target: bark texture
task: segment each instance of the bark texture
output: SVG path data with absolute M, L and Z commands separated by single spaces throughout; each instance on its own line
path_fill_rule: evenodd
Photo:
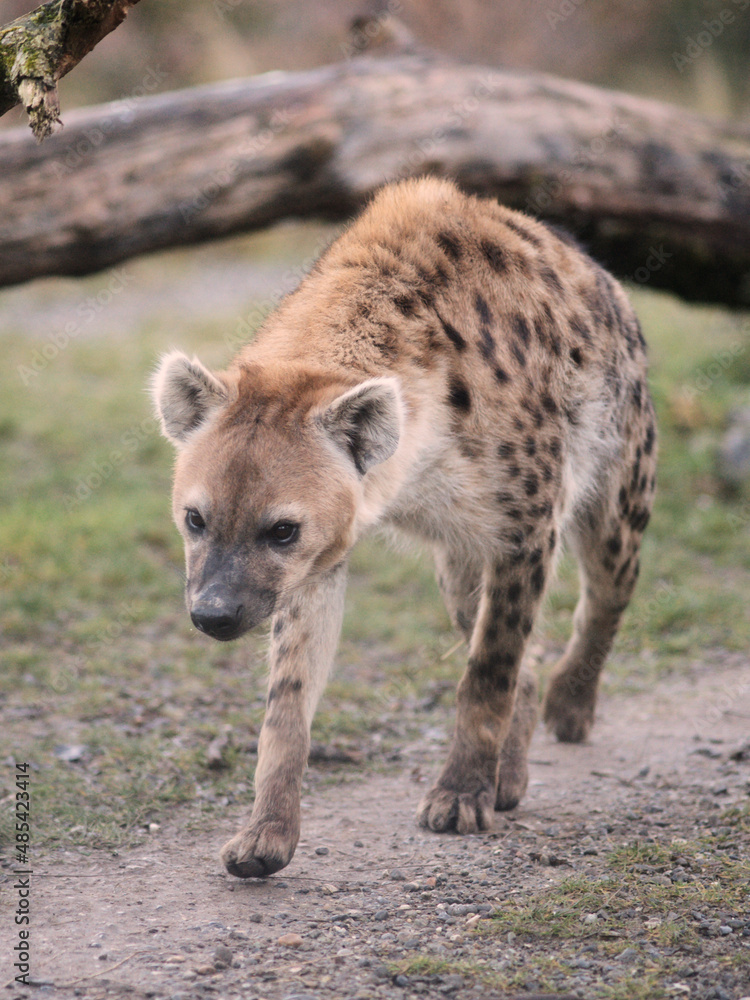
M 674 292 L 685 298 L 741 306 L 750 302 L 750 128 L 708 119 L 668 105 L 545 76 L 446 62 L 427 53 L 375 58 L 368 55 L 302 73 L 278 73 L 93 108 L 68 115 L 66 129 L 38 147 L 16 129 L 0 137 L 0 285 L 52 274 L 84 275 L 138 254 L 259 229 L 288 218 L 346 219 L 385 181 L 428 173 L 454 177 L 467 190 L 491 196 L 568 227 L 617 275 Z
M 0 28 L 0 116 L 21 102 L 27 112 L 31 129 L 40 141 L 51 134 L 55 125 L 61 121 L 57 81 L 68 72 L 106 35 L 119 25 L 138 0 L 51 0 L 30 13 Z

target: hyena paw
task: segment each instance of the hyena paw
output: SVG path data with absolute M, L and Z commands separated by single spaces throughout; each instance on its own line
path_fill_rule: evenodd
M 299 836 L 298 827 L 275 820 L 254 822 L 251 818 L 250 825 L 226 843 L 221 852 L 221 858 L 228 872 L 240 878 L 265 877 L 287 866 L 294 854 Z
M 460 834 L 468 834 L 490 829 L 493 823 L 494 789 L 484 788 L 475 793 L 460 792 L 437 784 L 424 797 L 418 809 L 417 818 L 420 825 L 436 832 L 455 831 Z
M 527 763 L 525 759 L 506 760 L 501 763 L 495 802 L 495 810 L 502 811 L 507 811 L 516 807 L 524 796 L 527 788 L 529 779 Z
M 581 699 L 575 699 L 568 689 L 566 681 L 558 682 L 553 678 L 546 693 L 543 711 L 544 722 L 560 742 L 582 742 L 587 739 L 594 720 L 594 704 Z

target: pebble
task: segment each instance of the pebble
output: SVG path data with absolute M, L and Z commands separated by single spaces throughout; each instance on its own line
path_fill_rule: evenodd
M 231 964 L 233 956 L 232 950 L 222 944 L 216 948 L 213 954 L 213 960 L 216 968 L 226 968 Z
M 286 947 L 300 947 L 303 943 L 303 938 L 297 933 L 290 932 L 283 935 L 277 939 L 277 943 Z
M 398 986 L 402 987 L 406 987 L 410 985 L 410 982 L 407 976 L 403 975 L 397 975 L 394 980 L 394 983 Z
M 389 874 L 390 879 L 394 881 L 406 881 L 406 875 L 399 869 L 393 869 Z
M 625 949 L 616 956 L 617 961 L 627 964 L 631 963 L 637 960 L 639 956 L 637 950 L 631 947 Z
M 315 848 L 315 854 L 317 855 L 324 856 L 329 854 L 329 849 L 323 845 L 319 847 Z

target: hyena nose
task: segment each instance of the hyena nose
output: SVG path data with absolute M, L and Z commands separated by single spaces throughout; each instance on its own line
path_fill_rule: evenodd
M 241 632 L 241 620 L 242 606 L 238 606 L 232 614 L 224 611 L 219 611 L 215 608 L 194 608 L 191 612 L 191 619 L 196 628 L 219 641 L 228 641 L 237 637 Z

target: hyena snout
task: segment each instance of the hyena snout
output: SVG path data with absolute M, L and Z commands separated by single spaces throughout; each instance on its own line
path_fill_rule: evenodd
M 188 607 L 193 624 L 201 631 L 218 641 L 230 641 L 239 637 L 272 614 L 275 602 L 275 595 L 269 590 L 252 590 L 226 586 L 215 582 L 204 588 L 196 594 L 188 597 Z
M 228 641 L 238 637 L 243 631 L 241 626 L 243 609 L 242 605 L 238 605 L 234 609 L 219 607 L 209 604 L 197 604 L 191 609 L 190 616 L 193 624 L 201 631 L 215 639 L 222 641 Z

